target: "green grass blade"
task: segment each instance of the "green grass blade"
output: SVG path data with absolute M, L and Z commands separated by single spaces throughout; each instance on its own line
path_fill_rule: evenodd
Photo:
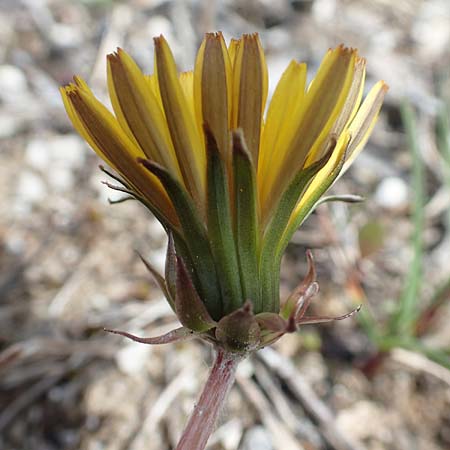
M 415 330 L 415 323 L 419 314 L 419 297 L 422 280 L 423 262 L 423 234 L 424 230 L 425 184 L 424 166 L 420 154 L 416 121 L 416 117 L 411 105 L 405 101 L 401 104 L 401 113 L 411 154 L 413 159 L 412 178 L 413 206 L 412 218 L 414 227 L 412 240 L 413 256 L 400 299 L 397 312 L 393 316 L 390 327 L 391 333 L 403 336 L 411 336 Z

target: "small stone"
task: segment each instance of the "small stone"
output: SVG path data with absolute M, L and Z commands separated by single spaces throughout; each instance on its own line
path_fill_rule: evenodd
M 72 188 L 75 182 L 75 177 L 74 170 L 79 169 L 83 166 L 86 154 L 84 145 L 79 137 L 73 134 L 58 136 L 50 136 L 47 138 L 38 138 L 31 141 L 26 148 L 24 157 L 26 162 L 35 169 L 45 174 L 50 186 L 57 191 L 66 191 Z
M 49 35 L 51 40 L 57 47 L 65 49 L 75 48 L 82 43 L 82 36 L 77 28 L 64 24 L 55 23 L 51 28 Z
M 375 201 L 382 207 L 391 210 L 401 210 L 407 207 L 409 198 L 408 187 L 404 180 L 398 177 L 387 177 L 382 180 L 375 191 Z
M 78 169 L 82 167 L 86 154 L 84 145 L 81 139 L 75 134 L 68 134 L 59 136 L 50 136 L 47 138 L 38 138 L 31 141 L 28 145 L 25 152 L 25 159 L 28 164 L 39 170 L 48 170 L 50 165 L 55 165 Z
M 28 89 L 26 77 L 24 73 L 20 69 L 15 66 L 11 65 L 0 65 L 0 99 L 6 102 L 12 103 L 17 101 L 17 97 L 22 97 Z
M 23 126 L 23 120 L 15 114 L 9 114 L 3 111 L 0 115 L 0 139 L 11 137 L 18 133 Z
M 349 438 L 362 441 L 363 439 L 376 438 L 388 445 L 392 440 L 391 429 L 395 429 L 394 426 L 397 421 L 394 416 L 372 402 L 364 400 L 356 403 L 352 406 L 339 412 L 336 419 L 336 423 L 339 429 Z
M 428 59 L 436 58 L 443 54 L 447 51 L 450 38 L 450 29 L 449 25 L 450 17 L 450 5 L 448 0 L 429 0 L 418 9 L 415 21 L 412 28 L 412 36 L 417 43 L 421 54 L 424 58 Z
M 223 425 L 216 431 L 216 435 L 217 435 L 222 445 L 225 450 L 232 450 L 237 449 L 243 433 L 243 429 L 241 421 L 237 419 L 233 419 Z
M 118 351 L 116 355 L 116 362 L 118 366 L 119 370 L 128 375 L 134 375 L 139 373 L 145 369 L 145 368 L 149 353 L 151 352 L 151 347 L 147 345 L 140 344 L 134 343 L 130 343 Z
M 41 177 L 30 171 L 23 171 L 19 177 L 16 193 L 17 197 L 15 205 L 19 212 L 28 212 L 33 205 L 41 201 L 43 201 L 47 193 L 47 189 L 44 182 Z
M 274 450 L 270 435 L 263 427 L 259 426 L 255 426 L 247 431 L 244 437 L 243 441 L 242 450 L 252 450 L 256 449 L 261 450 Z
M 68 191 L 73 187 L 75 182 L 75 178 L 73 172 L 66 168 L 58 168 L 57 170 L 53 170 L 48 173 L 48 181 L 51 187 L 57 191 L 62 192 Z

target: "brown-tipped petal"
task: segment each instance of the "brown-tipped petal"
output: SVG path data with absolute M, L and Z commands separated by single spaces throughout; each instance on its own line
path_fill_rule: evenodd
M 180 84 L 177 70 L 172 53 L 165 39 L 161 36 L 154 39 L 155 45 L 155 57 L 157 78 L 162 101 L 173 144 L 184 181 L 191 195 L 199 208 L 202 210 L 205 191 L 205 154 L 194 118 L 191 113 L 187 100 Z
M 223 159 L 229 168 L 231 163 L 230 153 L 229 132 L 228 132 L 231 115 L 231 92 L 232 80 L 231 65 L 227 49 L 222 34 L 220 33 L 207 33 L 198 53 L 194 74 L 194 96 L 197 115 L 201 123 L 207 123 L 217 143 L 218 147 Z
M 83 137 L 88 136 L 88 141 L 93 147 L 95 151 L 123 176 L 136 191 L 144 197 L 167 223 L 176 228 L 179 224 L 174 208 L 160 182 L 153 176 L 147 173 L 136 163 L 136 158 L 144 156 L 142 152 L 128 137 L 122 129 L 115 118 L 104 105 L 99 102 L 88 90 L 73 85 L 64 89 L 63 96 L 64 102 L 74 125 Z
M 230 41 L 228 48 L 228 52 L 231 64 L 232 69 L 234 69 L 236 58 L 238 48 L 242 40 L 233 38 Z
M 235 59 L 233 69 L 233 83 L 232 128 L 242 128 L 246 141 L 256 167 L 258 164 L 258 158 L 261 127 L 267 91 L 267 67 L 259 38 L 257 34 L 244 35 L 237 46 Z
M 241 308 L 224 317 L 218 322 L 216 330 L 216 337 L 223 346 L 230 351 L 239 352 L 247 352 L 256 348 L 260 341 L 260 328 L 252 310 L 251 302 L 247 301 Z
M 327 316 L 305 316 L 301 318 L 297 321 L 297 325 L 315 324 L 343 320 L 348 318 L 352 316 L 357 313 L 361 309 L 361 305 L 350 312 L 346 314 L 339 316 L 335 317 Z
M 185 340 L 190 339 L 197 335 L 190 329 L 184 327 L 180 327 L 165 334 L 160 336 L 154 337 L 149 337 L 145 338 L 136 336 L 130 333 L 123 331 L 108 329 L 104 329 L 104 331 L 122 336 L 130 339 L 136 342 L 145 344 L 156 345 L 171 343 Z
M 177 256 L 177 273 L 176 288 L 175 305 L 176 313 L 181 323 L 186 327 L 197 332 L 204 332 L 214 327 L 216 323 L 211 317 L 196 290 L 190 278 L 185 265 L 181 258 Z
M 318 286 L 315 282 L 316 278 L 316 271 L 313 256 L 311 251 L 307 250 L 306 254 L 308 265 L 307 273 L 302 281 L 294 290 L 286 300 L 282 306 L 281 311 L 281 315 L 287 320 L 293 313 L 296 315 L 302 311 L 306 311 L 306 309 L 312 296 L 316 294 L 315 290 L 318 290 Z M 307 296 L 306 294 L 313 285 L 314 287 Z M 307 301 L 308 303 L 304 309 L 303 307 Z
M 145 77 L 133 59 L 122 49 L 118 49 L 116 53 L 108 55 L 108 86 L 113 107 L 119 122 L 132 139 L 136 140 L 147 157 L 154 160 L 168 168 L 176 176 L 180 179 L 180 172 L 161 105 L 151 89 Z

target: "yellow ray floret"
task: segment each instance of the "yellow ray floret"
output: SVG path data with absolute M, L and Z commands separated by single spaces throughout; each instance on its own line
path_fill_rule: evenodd
M 258 160 L 260 137 L 262 126 L 263 114 L 267 97 L 268 79 L 266 62 L 259 38 L 257 34 L 245 35 L 236 45 L 233 67 L 233 71 L 232 116 L 231 120 L 232 128 L 242 128 L 248 148 L 256 165 Z
M 206 175 L 205 171 L 206 157 L 195 121 L 190 112 L 187 100 L 180 84 L 178 73 L 173 56 L 165 39 L 161 36 L 155 39 L 155 48 L 156 74 L 168 125 L 185 184 L 199 209 L 204 206 L 205 184 Z
M 208 33 L 205 38 L 198 52 L 194 73 L 194 91 L 196 115 L 197 121 L 201 124 L 206 123 L 214 135 L 219 149 L 224 159 L 229 164 L 231 160 L 230 153 L 229 133 L 231 113 L 232 75 L 230 58 L 223 37 L 221 33 Z
M 267 221 L 267 217 L 274 208 L 285 188 L 295 175 L 305 164 L 306 160 L 313 161 L 317 160 L 322 156 L 332 129 L 343 109 L 355 76 L 356 51 L 342 47 L 328 51 L 315 77 L 309 87 L 304 98 L 295 114 L 284 123 L 281 130 L 281 141 L 276 149 L 268 149 L 268 151 L 276 152 L 276 156 L 272 158 L 272 169 L 265 179 L 258 178 L 260 190 L 262 182 L 266 184 L 265 195 L 261 199 L 262 208 L 265 213 L 262 220 Z M 289 93 L 286 91 L 284 101 L 288 102 Z M 266 133 L 270 136 L 271 130 L 267 129 Z
M 177 216 L 165 191 L 157 178 L 145 171 L 137 162 L 137 158 L 146 156 L 141 149 L 134 144 L 128 137 L 112 114 L 94 97 L 90 90 L 85 89 L 83 81 L 77 78 L 76 83 L 62 89 L 61 91 L 68 114 L 77 130 L 88 142 L 98 154 L 129 181 L 139 194 L 143 195 L 168 221 L 176 227 L 178 223 Z
M 155 39 L 155 74 L 144 75 L 132 58 L 122 49 L 108 56 L 107 75 L 109 93 L 115 116 L 96 99 L 83 80 L 76 77 L 74 83 L 60 90 L 68 114 L 78 132 L 109 165 L 119 172 L 132 188 L 149 203 L 164 221 L 178 230 L 183 211 L 176 210 L 174 196 L 169 197 L 159 179 L 138 162 L 139 158 L 149 159 L 163 169 L 172 186 L 195 211 L 207 233 L 208 200 L 213 184 L 207 185 L 207 146 L 214 142 L 225 171 L 225 190 L 229 190 L 230 212 L 236 222 L 235 200 L 243 201 L 247 197 L 237 197 L 234 177 L 237 169 L 255 174 L 250 188 L 254 194 L 255 221 L 260 238 L 272 221 L 285 192 L 295 192 L 290 198 L 293 210 L 283 235 L 288 235 L 319 194 L 346 171 L 366 143 L 376 122 L 388 86 L 381 81 L 375 85 L 362 103 L 367 62 L 358 55 L 356 50 L 342 46 L 328 50 L 317 72 L 308 86 L 306 64 L 292 61 L 282 75 L 264 115 L 268 85 L 266 61 L 259 37 L 254 34 L 231 40 L 228 48 L 221 33 L 208 33 L 200 46 L 193 71 L 179 73 L 169 45 L 162 36 Z M 299 173 L 317 163 L 323 168 L 313 175 L 302 192 L 291 191 Z M 238 129 L 242 138 L 240 159 L 234 157 L 231 136 Z M 331 155 L 326 154 L 331 142 L 337 143 Z M 204 137 L 204 127 L 210 132 L 209 144 Z M 243 167 L 234 167 L 235 161 L 241 161 Z M 214 188 L 223 189 L 218 183 Z
M 146 81 L 145 77 L 131 57 L 120 48 L 116 53 L 108 55 L 108 87 L 114 111 L 122 127 L 131 139 L 136 141 L 147 157 L 167 167 L 178 179 L 182 178 L 161 104 Z

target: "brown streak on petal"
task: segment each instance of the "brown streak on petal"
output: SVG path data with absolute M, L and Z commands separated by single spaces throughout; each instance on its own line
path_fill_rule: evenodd
M 92 108 L 88 106 L 79 90 L 75 88 L 67 94 L 76 112 L 79 119 L 88 133 L 94 144 L 103 152 L 106 157 L 114 166 L 133 186 L 136 190 L 140 193 L 175 226 L 178 226 L 178 219 L 174 210 L 171 202 L 161 185 L 155 178 L 150 178 L 145 172 L 137 163 L 135 158 L 130 153 L 123 142 L 115 136 L 104 122 Z
M 264 77 L 265 63 L 261 58 L 260 45 L 258 36 L 255 34 L 251 35 L 244 35 L 238 46 L 234 70 L 233 118 L 232 123 L 233 128 L 242 128 L 246 141 L 254 162 L 257 166 L 261 129 L 264 98 Z
M 177 70 L 173 56 L 167 43 L 164 38 L 161 36 L 154 39 L 155 48 L 156 73 L 162 101 L 173 144 L 185 184 L 199 210 L 203 212 L 204 204 L 206 171 L 205 170 L 205 155 L 194 119 L 191 115 L 187 101 L 180 84 Z
M 226 64 L 224 58 L 229 56 L 224 52 L 223 42 L 223 36 L 219 33 L 209 33 L 206 37 L 203 63 L 201 77 L 201 100 L 203 121 L 208 124 L 217 142 L 221 155 L 229 168 L 230 162 L 230 149 L 228 127 L 229 106 L 228 103 L 227 81 Z

